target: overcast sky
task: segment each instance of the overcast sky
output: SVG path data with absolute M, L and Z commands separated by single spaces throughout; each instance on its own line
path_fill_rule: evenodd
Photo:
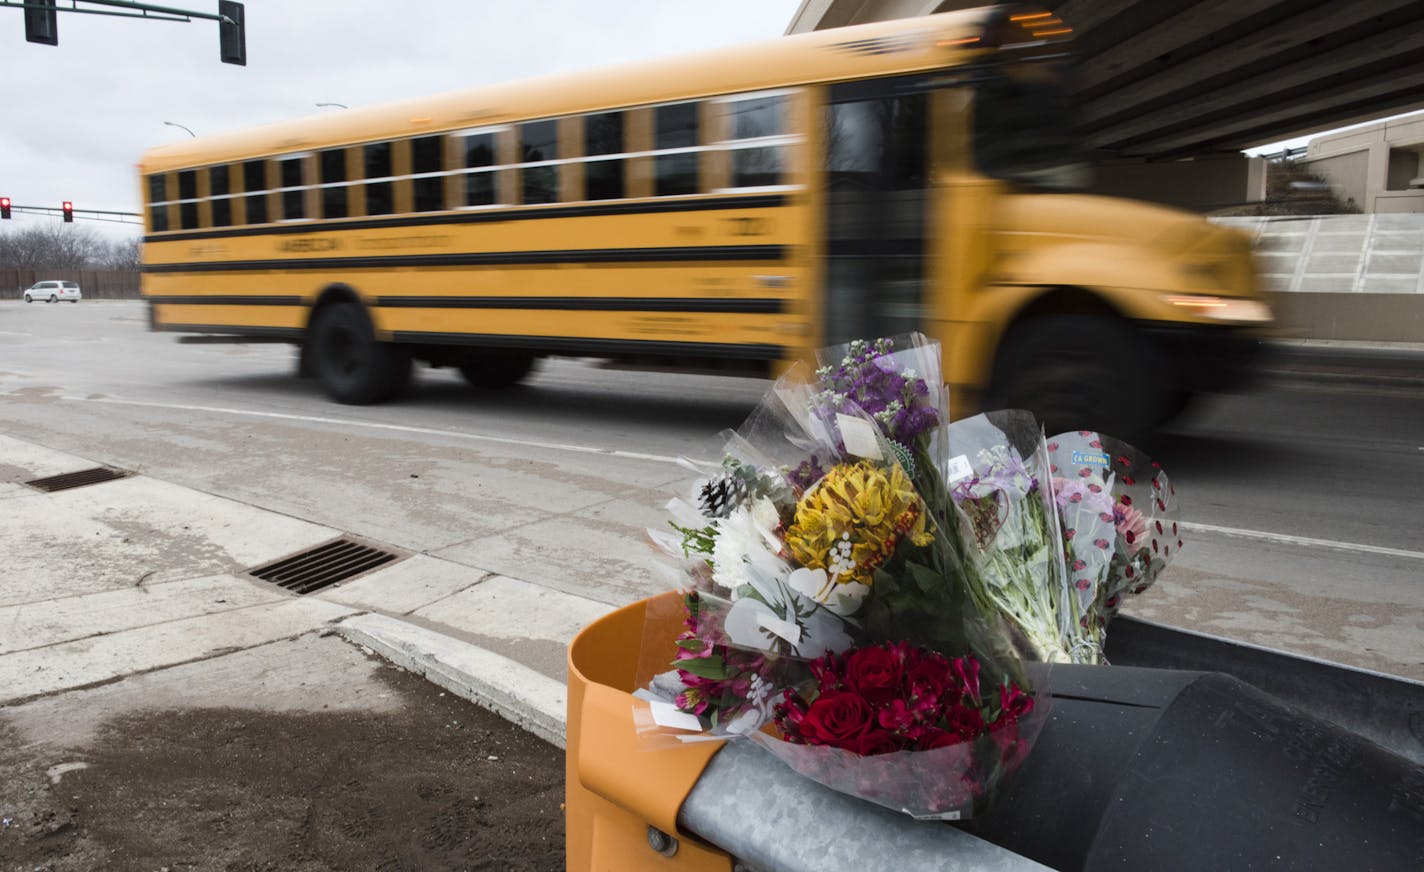
M 0 7 L 0 108 L 0 192 L 16 204 L 57 207 L 66 199 L 83 208 L 138 212 L 140 199 L 134 165 L 145 149 L 189 136 L 164 121 L 184 125 L 200 136 L 340 109 L 316 107 L 317 102 L 364 106 L 474 86 L 777 37 L 784 32 L 801 0 L 246 0 L 247 67 L 220 63 L 217 22 L 197 19 L 187 23 L 121 18 L 59 11 L 57 47 L 25 42 L 21 9 Z M 217 0 L 155 0 L 156 5 L 215 14 Z M 136 235 L 138 229 L 86 221 L 97 231 Z M 14 214 L 13 223 L 55 219 Z

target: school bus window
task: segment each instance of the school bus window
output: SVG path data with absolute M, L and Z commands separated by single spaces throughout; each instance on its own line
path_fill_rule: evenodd
M 785 94 L 735 99 L 727 102 L 731 163 L 731 187 L 738 188 L 775 186 L 784 184 L 784 174 L 788 162 L 786 138 L 786 115 L 788 102 Z
M 319 156 L 320 180 L 322 184 L 321 193 L 322 218 L 340 218 L 347 217 L 349 212 L 346 165 L 346 153 L 343 148 L 324 150 Z
M 462 135 L 462 164 L 468 171 L 463 174 L 464 206 L 488 206 L 497 202 L 495 181 L 496 145 L 496 134 L 490 131 Z
M 197 178 L 196 171 L 186 170 L 178 173 L 180 229 L 192 229 L 198 227 Z
M 153 174 L 148 177 L 149 199 L 149 221 L 152 232 L 160 232 L 168 230 L 167 209 L 167 176 L 163 174 Z
M 303 179 L 303 155 L 279 159 L 279 178 L 281 185 L 282 220 L 298 220 L 305 217 Z
M 394 210 L 393 185 L 389 178 L 393 175 L 392 146 L 391 142 L 370 143 L 363 147 L 364 175 L 369 181 L 365 184 L 366 214 L 370 215 L 391 214 Z
M 412 173 L 416 176 L 412 179 L 414 212 L 442 211 L 445 207 L 442 145 L 444 137 L 432 136 L 411 140 Z
M 699 142 L 699 103 L 682 103 L 655 108 L 655 195 L 668 196 L 697 193 L 700 187 L 698 146 Z
M 592 157 L 604 155 L 622 155 L 624 151 L 624 135 L 623 114 L 618 112 L 584 116 L 584 137 L 585 155 Z M 620 157 L 603 160 L 585 161 L 585 198 L 591 200 L 623 198 L 624 194 L 624 160 Z
M 230 168 L 226 165 L 209 167 L 209 192 L 212 198 L 210 202 L 211 210 L 211 225 L 217 227 L 231 226 L 232 221 L 231 215 L 230 182 Z
M 557 147 L 556 122 L 552 120 L 525 123 L 519 126 L 521 167 L 520 174 L 521 203 L 528 204 L 557 202 L 558 194 L 558 167 L 549 162 L 557 160 Z
M 243 163 L 244 190 L 245 194 L 244 201 L 246 213 L 245 223 L 250 224 L 264 223 L 268 221 L 266 195 L 267 185 L 265 175 L 265 162 L 260 159 Z

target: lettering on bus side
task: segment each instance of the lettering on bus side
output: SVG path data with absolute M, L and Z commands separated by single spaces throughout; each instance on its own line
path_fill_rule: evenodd
M 759 217 L 737 216 L 722 219 L 727 225 L 728 234 L 732 236 L 741 237 L 760 236 L 769 235 L 771 231 L 771 222 L 769 218 Z
M 369 250 L 388 250 L 408 248 L 433 248 L 450 247 L 453 243 L 455 237 L 448 235 L 426 235 L 410 237 L 378 237 L 362 238 L 357 241 L 358 248 Z
M 706 326 L 687 316 L 673 316 L 644 316 L 628 319 L 626 329 L 631 333 L 649 335 L 673 335 L 690 336 L 703 335 L 708 332 Z
M 336 250 L 341 247 L 340 241 L 332 238 L 316 237 L 297 237 L 280 241 L 277 245 L 277 249 L 282 252 L 299 253 L 324 252 Z

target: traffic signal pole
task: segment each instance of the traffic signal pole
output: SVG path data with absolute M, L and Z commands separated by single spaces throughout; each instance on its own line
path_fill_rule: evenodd
M 220 0 L 216 14 L 174 8 L 130 0 L 68 0 L 70 6 L 59 8 L 56 0 L 0 0 L 0 5 L 23 8 L 27 41 L 54 46 L 58 44 L 57 12 L 89 14 L 185 22 L 195 19 L 217 20 L 220 28 L 220 59 L 224 63 L 246 66 L 245 33 L 245 11 L 243 3 Z
M 30 206 L 14 204 L 9 197 L 0 197 L 0 219 L 10 219 L 12 213 L 55 216 L 61 217 L 66 223 L 72 222 L 75 218 L 142 225 L 142 214 L 124 211 L 89 209 L 76 209 L 71 201 L 64 201 L 59 208 L 38 206 Z

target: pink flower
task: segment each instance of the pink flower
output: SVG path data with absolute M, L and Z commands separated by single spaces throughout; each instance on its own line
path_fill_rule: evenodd
M 982 703 L 979 684 L 979 663 L 971 657 L 960 657 L 950 661 L 950 667 L 953 674 L 963 691 L 964 696 L 971 700 L 977 705 Z
M 977 709 L 964 706 L 953 706 L 945 713 L 946 729 L 965 740 L 971 740 L 984 732 L 985 723 L 981 714 Z
M 880 726 L 888 730 L 897 731 L 907 729 L 915 723 L 916 718 L 915 714 L 903 699 L 893 699 L 877 713 L 877 721 Z

